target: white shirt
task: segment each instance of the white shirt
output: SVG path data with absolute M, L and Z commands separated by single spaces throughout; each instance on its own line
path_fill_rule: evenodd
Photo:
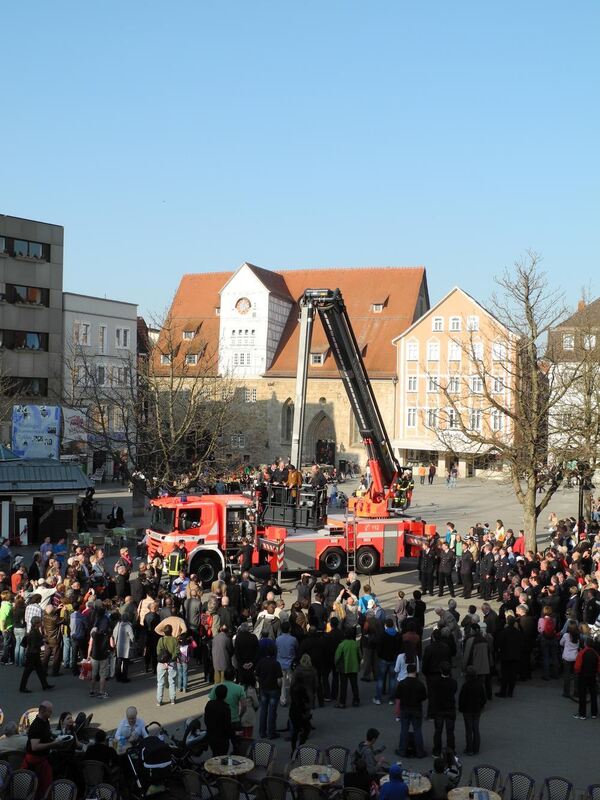
M 397 679 L 398 683 L 399 682 L 408 677 L 406 657 L 406 653 L 402 653 L 398 655 L 394 669 Z M 420 671 L 420 661 L 417 655 L 416 660 L 417 675 Z
M 134 732 L 138 738 L 146 738 L 147 736 L 145 721 L 138 716 L 134 725 L 132 726 L 126 718 L 121 721 L 118 726 L 115 733 L 115 737 L 118 741 L 123 738 L 129 740 Z
M 576 660 L 579 649 L 579 640 L 573 643 L 569 633 L 564 633 L 560 640 L 560 646 L 563 647 L 563 652 L 562 656 L 564 661 L 571 662 Z

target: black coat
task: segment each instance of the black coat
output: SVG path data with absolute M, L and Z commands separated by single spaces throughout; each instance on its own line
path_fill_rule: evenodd
M 424 648 L 422 667 L 422 671 L 425 676 L 430 677 L 440 674 L 440 665 L 444 662 L 451 662 L 451 653 L 450 649 L 446 643 L 441 641 L 437 642 L 433 641 Z
M 486 702 L 486 694 L 483 684 L 478 679 L 467 679 L 461 688 L 458 701 L 458 710 L 464 714 L 480 714 L 484 707 Z
M 454 566 L 456 558 L 455 554 L 451 549 L 446 552 L 443 551 L 440 557 L 439 567 L 440 573 L 448 575 L 452 573 Z
M 498 633 L 496 640 L 496 646 L 500 655 L 501 662 L 518 662 L 521 660 L 524 644 L 524 639 L 521 630 L 514 625 L 508 625 Z
M 454 717 L 456 714 L 456 703 L 457 681 L 450 677 L 440 677 L 432 682 L 429 703 L 429 712 L 430 716 L 441 716 Z

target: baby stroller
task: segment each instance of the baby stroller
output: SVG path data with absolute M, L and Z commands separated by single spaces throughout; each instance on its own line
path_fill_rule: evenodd
M 167 791 L 167 783 L 172 774 L 175 763 L 173 752 L 169 743 L 159 735 L 149 735 L 140 742 L 138 746 L 130 749 L 127 753 L 127 757 L 133 780 L 130 784 L 130 797 L 141 800 Z

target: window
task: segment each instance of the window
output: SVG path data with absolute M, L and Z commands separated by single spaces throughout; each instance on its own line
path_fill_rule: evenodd
M 5 237 L 0 237 L 0 253 L 5 254 L 9 253 L 6 247 L 6 242 Z
M 499 342 L 494 342 L 492 346 L 492 359 L 498 361 L 506 361 L 507 355 L 507 348 L 505 343 Z
M 415 428 L 417 425 L 417 409 L 413 407 L 407 409 L 407 427 L 411 428 Z
M 6 300 L 10 303 L 22 303 L 32 305 L 49 306 L 49 289 L 45 289 L 34 287 L 6 284 Z
M 384 305 L 383 303 L 376 303 L 372 304 L 372 311 L 375 313 L 380 313 L 383 311 Z
M 5 239 L 5 246 L 1 249 L 6 250 L 10 253 L 12 249 L 12 255 L 19 257 L 25 257 L 43 260 L 49 260 L 49 246 L 42 243 L 16 239 L 10 240 L 7 236 Z M 12 240 L 12 248 L 10 246 Z
M 455 342 L 449 342 L 448 359 L 450 361 L 461 361 L 461 347 L 459 343 Z
M 497 409 L 493 409 L 491 417 L 492 421 L 492 430 L 495 432 L 502 432 L 504 429 L 504 414 Z
M 239 356 L 239 364 L 240 366 L 244 366 L 246 362 L 245 357 L 245 353 L 240 353 Z
M 235 449 L 240 449 L 245 448 L 245 434 L 237 432 L 231 435 L 230 440 L 230 446 Z
M 457 375 L 449 378 L 448 387 L 448 394 L 460 394 L 460 379 Z
M 417 361 L 419 357 L 419 346 L 418 342 L 414 341 L 409 341 L 407 344 L 407 353 L 406 358 L 410 361 Z
M 239 364 L 239 355 L 238 353 L 234 353 L 233 358 L 233 364 L 234 366 L 238 366 Z
M 99 350 L 100 354 L 106 354 L 107 350 L 107 325 L 99 325 Z
M 427 427 L 434 429 L 438 427 L 438 408 L 428 408 L 427 411 Z
M 455 316 L 450 318 L 449 323 L 449 330 L 452 332 L 461 332 L 461 321 L 460 317 Z
M 417 390 L 417 382 L 418 380 L 416 375 L 409 375 L 407 381 L 407 391 L 410 392 L 416 392 Z
M 469 417 L 470 426 L 471 430 L 477 431 L 481 431 L 482 417 L 482 409 L 471 409 Z
M 470 383 L 472 393 L 481 394 L 483 391 L 483 379 L 479 376 L 472 376 Z
M 472 357 L 474 360 L 481 361 L 483 360 L 484 351 L 484 347 L 483 343 L 479 342 L 475 342 L 471 344 L 472 348 Z
M 596 335 L 592 334 L 587 334 L 583 336 L 583 346 L 585 350 L 593 350 L 596 346 Z
M 160 361 L 162 366 L 163 365 L 171 365 L 172 363 L 172 356 L 169 354 L 161 354 Z
M 220 316 L 220 307 L 215 307 L 215 314 L 216 316 Z
M 20 331 L 8 330 L 0 330 L 0 346 L 8 350 L 35 350 L 48 351 L 48 334 L 44 333 Z
M 456 409 L 450 408 L 447 415 L 448 421 L 448 427 L 451 429 L 458 429 L 460 426 L 460 418 L 458 413 Z
M 427 345 L 427 361 L 439 361 L 440 351 L 440 347 L 439 342 L 429 342 Z
M 130 332 L 129 328 L 116 328 L 115 333 L 115 339 L 116 347 L 120 349 L 127 349 L 129 346 L 129 336 Z
M 106 385 L 106 368 L 102 365 L 98 365 L 96 369 L 96 379 L 97 385 L 102 386 Z
M 196 365 L 198 360 L 198 358 L 197 354 L 186 354 L 185 357 L 185 364 L 188 365 Z
M 435 316 L 437 317 L 433 317 L 432 324 L 432 331 L 437 332 L 442 332 L 444 327 L 443 322 L 444 324 L 444 318 L 439 316 Z
M 476 315 L 468 315 L 466 321 L 466 330 L 472 332 L 479 331 L 479 317 Z
M 438 377 L 434 376 L 429 376 L 427 383 L 427 392 L 437 392 L 439 387 L 439 382 Z
M 90 346 L 91 338 L 91 324 L 86 322 L 74 321 L 73 326 L 73 339 L 75 344 L 82 346 Z
M 46 378 L 35 378 L 26 378 L 8 379 L 8 384 L 6 388 L 6 393 L 10 395 L 40 396 L 44 396 L 48 394 L 48 382 Z
M 311 353 L 310 356 L 310 361 L 311 365 L 322 365 L 324 361 L 323 355 L 325 355 L 322 353 Z
M 118 367 L 113 369 L 113 381 L 116 381 L 116 384 L 120 386 L 124 386 L 128 384 L 130 371 L 128 367 Z
M 121 432 L 125 431 L 126 427 L 125 423 L 125 419 L 123 409 L 115 405 L 112 410 L 112 430 Z
M 498 394 L 503 393 L 505 389 L 505 386 L 503 378 L 496 376 L 493 378 L 492 391 L 493 393 Z
M 292 438 L 294 410 L 294 404 L 290 397 L 288 398 L 283 405 L 282 410 L 281 426 L 282 436 L 282 441 L 286 442 L 290 442 Z
M 191 330 L 184 330 L 183 333 L 183 339 L 186 340 L 193 340 L 193 339 L 195 335 L 195 331 Z
M 257 388 L 252 388 L 246 387 L 244 391 L 244 401 L 247 403 L 257 403 Z
M 562 346 L 563 350 L 568 351 L 573 351 L 575 344 L 575 336 L 572 334 L 564 334 L 562 338 Z

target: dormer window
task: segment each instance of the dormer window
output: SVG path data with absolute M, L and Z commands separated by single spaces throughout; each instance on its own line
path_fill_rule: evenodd
M 384 307 L 383 303 L 376 303 L 372 304 L 372 311 L 375 313 L 380 313 L 382 312 Z
M 320 352 L 318 353 L 314 352 L 310 354 L 310 364 L 313 366 L 321 366 L 324 362 L 324 354 Z
M 183 339 L 186 340 L 193 340 L 195 335 L 195 331 L 191 330 L 184 330 L 183 333 Z
M 216 316 L 220 316 L 220 307 L 215 307 L 215 314 Z

